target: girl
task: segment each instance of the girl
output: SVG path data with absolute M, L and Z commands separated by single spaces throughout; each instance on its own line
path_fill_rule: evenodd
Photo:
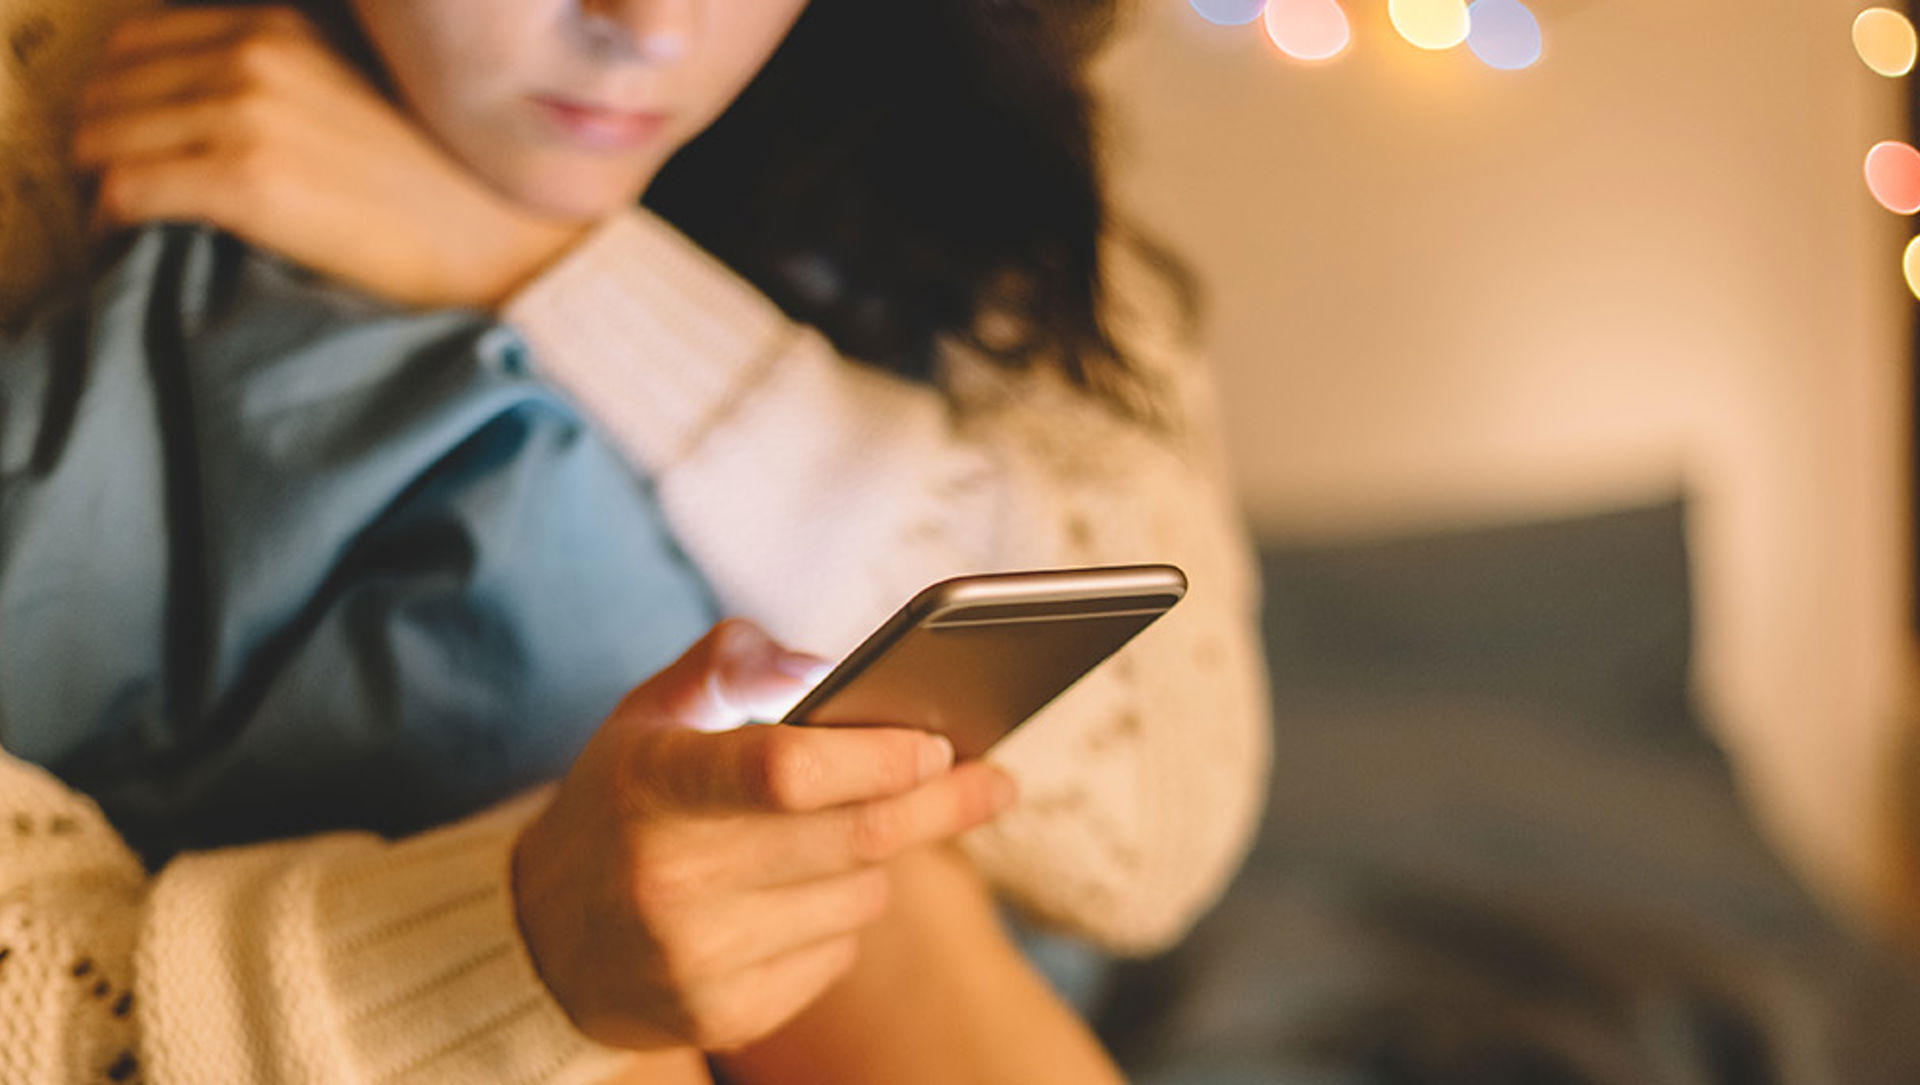
M 56 766 L 130 827 L 160 825 L 148 852 L 354 824 L 399 831 L 462 813 L 553 769 L 619 687 L 698 628 L 702 601 L 757 618 L 790 642 L 840 652 L 916 586 L 950 572 L 1033 564 L 1173 558 L 1188 567 L 1196 592 L 1164 629 L 1032 724 L 1004 758 L 1027 796 L 1019 810 L 966 841 L 974 860 L 1030 910 L 1126 949 L 1162 944 L 1219 888 L 1256 809 L 1265 751 L 1245 577 L 1191 371 L 1140 310 L 1111 347 L 1129 313 L 1102 297 L 1098 210 L 1077 77 L 1086 25 L 1041 33 L 1064 8 L 817 3 L 743 100 L 686 151 L 774 47 L 801 5 L 421 3 L 317 12 L 421 127 L 407 120 L 285 12 L 185 11 L 132 25 L 87 96 L 75 154 L 98 172 L 103 220 L 201 219 L 377 295 L 418 305 L 496 306 L 514 334 L 378 308 L 201 233 L 143 234 L 81 318 L 43 321 L 8 369 L 8 542 L 7 661 L 29 622 L 42 644 L 55 600 L 67 642 L 102 649 L 17 664 L 1 683 L 9 748 Z M 161 471 L 128 542 L 120 591 L 82 590 L 60 510 L 120 507 L 127 417 L 152 419 Z M 75 387 L 56 379 L 58 344 L 120 342 L 136 358 L 157 330 L 190 364 L 100 365 Z M 660 514 L 575 431 L 550 386 L 566 389 L 650 482 Z M 147 576 L 173 593 L 123 619 L 127 644 L 104 645 L 86 599 L 122 617 Z M 646 210 L 622 210 L 639 193 L 729 261 L 722 267 Z M 60 423 L 46 403 L 87 403 Z

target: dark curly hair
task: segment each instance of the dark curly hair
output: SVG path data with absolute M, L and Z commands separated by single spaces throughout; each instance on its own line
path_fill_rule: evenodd
M 1103 322 L 1099 247 L 1108 220 L 1084 64 L 1113 22 L 1115 0 L 813 0 L 785 44 L 731 109 L 668 165 L 643 201 L 761 288 L 795 318 L 821 329 L 843 353 L 908 373 L 927 374 L 940 337 L 955 337 L 1010 365 L 1055 364 L 1080 385 L 1112 391 L 1126 367 Z
M 1166 278 L 1182 311 L 1193 311 L 1191 282 L 1163 249 L 1110 223 L 1085 67 L 1116 21 L 1119 0 L 812 0 L 785 42 L 725 115 L 672 159 L 642 201 L 749 280 L 797 320 L 820 329 L 842 353 L 904 374 L 930 377 L 941 340 L 955 339 L 1014 369 L 1051 364 L 1076 384 L 1124 407 L 1144 391 L 1107 328 L 1100 252 L 1103 236 L 1113 231 Z M 377 72 L 370 49 L 342 19 L 342 0 L 307 0 L 301 5 L 331 27 L 346 51 Z

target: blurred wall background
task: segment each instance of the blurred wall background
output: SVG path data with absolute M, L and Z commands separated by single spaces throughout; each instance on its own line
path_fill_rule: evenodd
M 1104 63 L 1120 203 L 1188 258 L 1208 290 L 1207 330 L 1245 505 L 1265 537 L 1352 537 L 1545 517 L 1687 495 L 1699 622 L 1699 696 L 1782 849 L 1829 897 L 1869 909 L 1888 900 L 1890 746 L 1908 715 L 1911 309 L 1899 262 L 1911 225 L 1875 205 L 1861 181 L 1861 159 L 1876 140 L 1905 137 L 1904 85 L 1869 73 L 1850 45 L 1854 0 L 1537 0 L 1546 55 L 1528 71 L 1495 72 L 1465 52 L 1422 53 L 1393 34 L 1383 0 L 1351 0 L 1356 42 L 1335 62 L 1308 66 L 1283 58 L 1257 27 L 1213 27 L 1181 0 L 1142 0 Z

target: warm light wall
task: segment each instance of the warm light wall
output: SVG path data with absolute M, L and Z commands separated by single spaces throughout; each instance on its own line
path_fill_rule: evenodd
M 1354 3 L 1355 45 L 1343 60 L 1319 67 L 1287 62 L 1259 34 L 1207 26 L 1180 0 L 1138 0 L 1136 21 L 1107 61 L 1122 198 L 1195 263 L 1211 292 L 1210 342 L 1222 375 L 1231 445 L 1250 512 L 1266 532 L 1333 534 L 1537 516 L 1688 492 L 1693 501 L 1703 699 L 1792 853 L 1824 883 L 1857 900 L 1876 897 L 1875 773 L 1905 711 L 1909 298 L 1900 279 L 1900 250 L 1913 224 L 1875 206 L 1861 182 L 1861 160 L 1872 143 L 1904 133 L 1903 86 L 1870 74 L 1854 55 L 1848 28 L 1864 2 L 1818 0 L 1766 5 L 1724 0 L 1541 0 L 1546 56 L 1527 72 L 1494 72 L 1461 52 L 1423 54 L 1393 37 L 1381 3 Z

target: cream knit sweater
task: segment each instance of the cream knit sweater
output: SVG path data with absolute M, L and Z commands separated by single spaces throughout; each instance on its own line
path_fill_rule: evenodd
M 653 478 L 669 523 L 729 613 L 753 618 L 789 645 L 837 659 L 919 588 L 952 574 L 1050 566 L 1168 560 L 1185 568 L 1192 586 L 1184 602 L 1014 735 L 992 756 L 1021 781 L 1022 804 L 966 841 L 974 858 L 1003 891 L 1040 918 L 1126 952 L 1164 946 L 1215 896 L 1237 863 L 1264 798 L 1267 752 L 1266 694 L 1257 641 L 1257 594 L 1248 549 L 1224 476 L 1206 371 L 1169 337 L 1173 313 L 1153 313 L 1141 268 L 1111 259 L 1112 316 L 1127 345 L 1158 387 L 1166 429 L 1130 423 L 1046 372 L 1016 377 L 955 349 L 944 360 L 946 393 L 842 359 L 818 333 L 792 323 L 761 294 L 656 218 L 638 211 L 613 219 L 505 309 L 547 372 Z
M 1114 266 L 1122 337 L 1159 380 L 1170 430 L 1130 425 L 1047 376 L 1009 377 L 956 349 L 945 362 L 945 394 L 847 361 L 665 225 L 641 211 L 612 220 L 506 310 L 548 371 L 655 481 L 674 529 L 729 611 L 756 619 L 793 646 L 838 656 L 917 588 L 955 572 L 1164 559 L 1184 566 L 1193 585 L 1188 600 L 994 754 L 1023 784 L 1022 806 L 966 843 L 1001 888 L 1037 916 L 1121 950 L 1149 950 L 1177 936 L 1218 892 L 1244 850 L 1262 800 L 1268 749 L 1251 564 L 1222 471 L 1204 370 L 1184 356 L 1122 263 Z M 506 875 L 510 843 L 543 799 L 538 794 L 440 831 L 393 843 L 354 833 L 181 857 L 158 874 L 145 873 L 89 802 L 38 770 L 0 755 L 0 1083 L 86 1081 L 597 1081 L 624 1062 L 578 1035 L 538 981 L 516 933 Z M 1 308 L 36 285 L 16 255 L 48 240 L 14 206 L 0 221 Z M 0 0 L 0 15 L 65 32 L 86 5 Z M 20 117 L 19 86 L 0 80 L 0 114 Z
M 1152 321 L 1135 316 L 1129 341 L 1163 379 L 1172 431 L 1131 426 L 1046 377 L 1006 378 L 957 353 L 950 364 L 951 396 L 846 361 L 664 225 L 640 211 L 611 221 L 507 310 L 551 371 L 656 479 L 669 517 L 729 610 L 754 617 L 790 643 L 832 655 L 850 646 L 913 589 L 950 572 L 1060 563 L 1174 560 L 1194 584 L 1182 605 L 1052 706 L 994 755 L 1022 780 L 1023 804 L 966 843 L 996 883 L 1037 915 L 1123 950 L 1150 949 L 1176 937 L 1221 888 L 1243 852 L 1262 799 L 1268 739 L 1254 622 L 1255 586 L 1206 420 L 1202 372 L 1151 336 Z M 395 843 L 353 833 L 185 856 L 150 877 L 88 802 L 37 769 L 0 757 L 0 1082 L 428 1081 L 561 1082 L 601 1080 L 623 1058 L 580 1037 L 539 983 L 514 926 L 507 876 L 510 843 L 542 799 L 536 795 L 446 829 Z
M 0 992 L 0 1083 L 139 1082 L 153 1083 L 596 1082 L 623 1067 L 627 1057 L 582 1038 L 540 983 L 517 933 L 507 886 L 511 842 L 545 796 L 537 794 L 440 831 L 392 844 L 367 835 L 339 835 L 183 857 L 150 878 L 92 805 L 37 768 L 0 756 Z

